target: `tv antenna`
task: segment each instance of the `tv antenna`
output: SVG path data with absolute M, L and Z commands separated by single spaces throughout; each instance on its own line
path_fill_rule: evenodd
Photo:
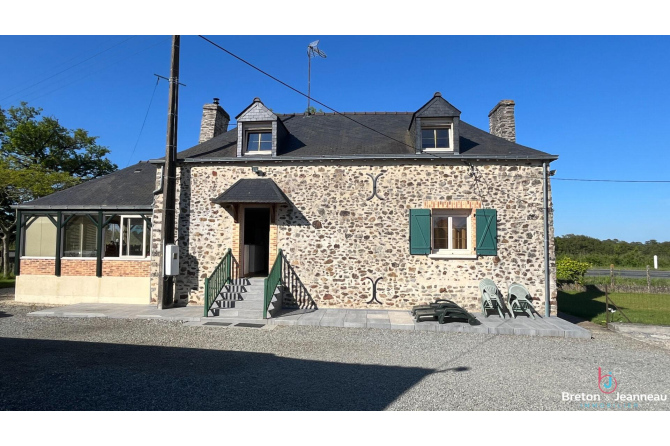
M 311 59 L 317 56 L 324 58 L 328 56 L 320 49 L 318 47 L 320 40 L 316 40 L 308 45 L 307 51 L 308 59 L 308 94 L 307 113 L 311 114 L 310 108 L 311 88 Z

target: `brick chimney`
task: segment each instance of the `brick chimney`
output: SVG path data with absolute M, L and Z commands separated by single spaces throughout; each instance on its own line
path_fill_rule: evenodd
M 203 112 L 202 116 L 199 143 L 202 143 L 215 137 L 223 133 L 227 132 L 230 120 L 230 116 L 228 114 L 219 104 L 219 98 L 214 98 L 212 104 L 205 104 L 203 107 Z
M 490 133 L 508 140 L 512 142 L 516 142 L 515 123 L 514 110 L 515 102 L 512 100 L 501 100 L 491 111 L 488 116 L 489 118 L 489 123 Z

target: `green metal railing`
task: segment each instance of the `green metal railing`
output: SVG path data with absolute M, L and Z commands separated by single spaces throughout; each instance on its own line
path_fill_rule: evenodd
M 231 249 L 228 249 L 226 253 L 211 275 L 205 279 L 205 297 L 204 316 L 207 317 L 210 308 L 212 304 L 221 291 L 223 287 L 232 281 L 231 269 L 233 261 Z
M 263 318 L 267 319 L 267 312 L 276 288 L 280 284 L 282 273 L 282 250 L 280 249 L 267 278 L 264 281 L 264 307 Z

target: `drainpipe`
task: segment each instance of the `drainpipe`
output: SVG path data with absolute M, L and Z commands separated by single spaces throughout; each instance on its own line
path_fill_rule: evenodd
M 543 205 L 544 219 L 544 252 L 545 274 L 545 317 L 550 317 L 550 283 L 551 277 L 550 277 L 549 241 L 548 239 L 549 235 L 548 212 L 548 185 L 547 164 L 546 160 L 543 164 L 543 177 L 544 181 L 543 188 Z

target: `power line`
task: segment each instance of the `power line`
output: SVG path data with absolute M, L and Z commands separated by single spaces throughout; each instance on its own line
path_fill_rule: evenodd
M 111 66 L 116 64 L 121 61 L 131 57 L 142 52 L 152 48 L 164 42 L 167 38 L 161 40 L 154 44 L 137 51 L 125 57 L 120 58 L 116 60 L 109 64 L 105 65 L 100 69 L 92 72 L 81 77 L 71 82 L 54 89 L 43 94 L 32 98 L 31 101 L 34 101 L 38 99 L 51 94 L 55 92 L 71 85 L 100 72 Z
M 136 36 L 132 36 L 128 38 L 105 49 L 65 69 L 60 71 L 37 82 L 16 92 L 4 97 L 0 101 L 3 101 L 9 98 L 17 95 L 38 85 L 42 83 L 76 67 L 116 47 L 130 40 Z
M 139 142 L 144 128 L 146 123 L 147 119 L 154 97 L 157 87 L 160 81 L 160 77 L 157 77 L 156 83 L 153 90 L 150 101 L 146 111 L 142 125 L 135 144 L 128 159 L 126 167 L 130 166 L 130 162 Z
M 343 113 L 338 111 L 324 103 L 319 101 L 281 80 L 263 70 L 244 59 L 205 37 L 199 34 L 199 37 L 221 50 L 268 77 L 299 94 L 324 107 L 330 110 L 336 114 L 344 117 L 361 126 L 378 134 L 410 148 L 416 151 L 416 147 L 405 142 L 401 141 L 360 122 Z M 565 181 L 579 181 L 602 182 L 633 183 L 670 183 L 670 180 L 610 180 L 588 179 L 558 178 L 550 178 L 554 180 Z M 446 158 L 434 153 L 425 152 L 437 158 Z M 534 179 L 542 179 L 542 177 L 526 177 Z
M 247 61 L 203 36 L 199 34 L 199 37 L 221 50 L 256 70 L 288 88 L 335 113 L 352 121 L 380 135 L 390 139 L 396 142 L 416 150 L 416 148 L 402 141 L 396 139 L 358 121 L 313 98 L 290 85 L 284 82 Z

